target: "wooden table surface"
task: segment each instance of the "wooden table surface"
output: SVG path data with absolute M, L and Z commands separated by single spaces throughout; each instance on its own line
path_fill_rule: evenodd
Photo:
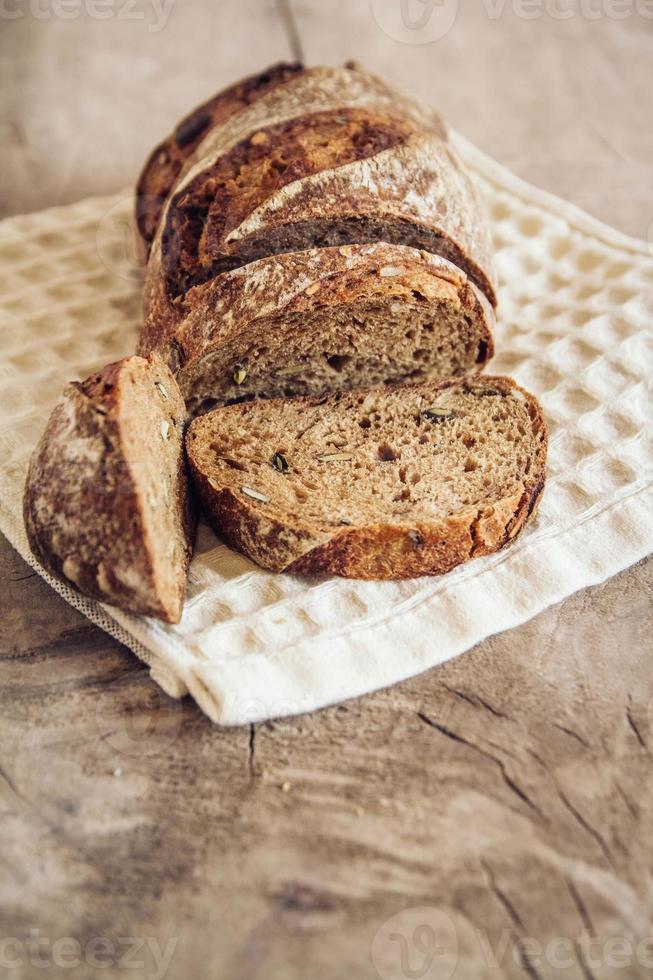
M 214 728 L 191 702 L 175 703 L 161 694 L 135 657 L 65 605 L 2 539 L 0 546 L 0 823 L 0 977 L 144 977 L 288 980 L 523 977 L 634 978 L 653 976 L 652 910 L 653 564 L 647 561 L 598 587 L 578 594 L 514 631 L 491 638 L 455 661 L 394 688 L 314 715 L 233 730 Z M 2 9 L 3 215 L 115 190 L 132 182 L 147 150 L 189 106 L 239 75 L 300 51 L 310 64 L 356 58 L 440 106 L 457 129 L 522 176 L 579 204 L 625 232 L 646 238 L 653 223 L 653 10 L 645 2 L 444 2 L 435 6 L 412 0 L 404 9 L 412 30 L 400 24 L 401 0 L 220 0 L 104 0 L 44 0 L 39 4 L 13 0 Z

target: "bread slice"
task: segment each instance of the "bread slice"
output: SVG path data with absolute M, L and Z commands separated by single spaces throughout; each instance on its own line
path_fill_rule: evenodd
M 275 88 L 302 73 L 303 65 L 296 63 L 279 63 L 261 72 L 243 79 L 209 99 L 184 117 L 176 127 L 173 133 L 155 147 L 148 158 L 137 183 L 136 200 L 136 215 L 137 227 L 143 243 L 143 257 L 146 258 L 157 228 L 160 215 L 166 199 L 184 166 L 208 131 L 215 126 L 225 122 Z
M 394 144 L 348 162 L 341 158 L 336 166 L 305 173 L 284 184 L 280 183 L 258 202 L 243 195 L 242 208 L 222 211 L 218 222 L 213 214 L 219 195 L 211 205 L 198 242 L 195 265 L 186 266 L 195 273 L 186 282 L 202 282 L 215 275 L 265 256 L 315 247 L 384 241 L 423 249 L 450 260 L 465 272 L 494 307 L 497 303 L 490 235 L 471 181 L 449 145 L 433 133 L 416 132 L 398 137 L 399 127 L 393 126 Z
M 536 399 L 505 377 L 486 377 L 340 393 L 328 397 L 248 403 L 216 410 L 192 422 L 185 443 L 193 477 L 210 523 L 224 540 L 266 568 L 297 573 L 327 573 L 361 579 L 395 579 L 443 573 L 469 559 L 494 552 L 516 538 L 534 512 L 544 487 L 547 438 L 545 421 Z
M 37 558 L 51 574 L 77 587 L 83 594 L 133 612 L 176 623 L 181 615 L 194 528 L 183 452 L 184 404 L 173 376 L 156 356 L 145 359 L 134 356 L 110 365 L 81 383 L 68 384 L 30 461 L 24 500 L 24 519 L 30 545 Z
M 413 248 L 383 244 L 315 249 L 263 259 L 197 287 L 189 292 L 182 322 L 166 345 L 158 349 L 175 373 L 191 415 L 237 400 L 311 394 L 430 377 L 443 378 L 480 370 L 493 353 L 492 327 L 495 318 L 489 304 L 460 269 L 443 259 Z

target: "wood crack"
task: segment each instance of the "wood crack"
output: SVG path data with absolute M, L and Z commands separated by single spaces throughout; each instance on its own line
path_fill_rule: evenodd
M 541 976 L 529 958 L 522 945 L 520 933 L 524 933 L 524 923 L 516 908 L 507 895 L 498 885 L 494 874 L 488 863 L 482 860 L 481 865 L 487 877 L 490 890 L 505 910 L 514 927 L 512 931 L 518 948 L 522 965 L 526 973 L 536 980 L 541 980 Z
M 31 810 L 33 809 L 31 802 L 22 795 L 10 776 L 2 766 L 0 766 L 0 778 L 6 785 L 12 794 L 18 801 Z
M 554 727 L 576 740 L 586 748 L 591 748 L 590 743 L 587 742 L 583 737 L 573 730 L 557 723 L 554 723 Z
M 486 701 L 479 695 L 469 695 L 455 688 L 449 686 L 444 681 L 440 681 L 441 686 L 445 688 L 450 693 L 474 707 L 483 707 L 495 717 L 510 720 L 509 716 L 495 708 L 491 704 Z
M 277 10 L 284 30 L 286 34 L 292 57 L 297 62 L 305 62 L 303 47 L 291 4 L 291 0 L 276 0 Z
M 543 823 L 548 823 L 547 818 L 538 806 L 518 784 L 510 777 L 502 760 L 475 743 L 468 740 L 442 725 L 436 722 L 421 712 L 417 712 L 419 718 L 425 723 L 447 737 L 474 750 L 491 761 L 498 767 L 504 782 L 513 793 L 534 812 Z
M 609 848 L 602 836 L 583 816 L 570 801 L 560 786 L 554 773 L 543 758 L 531 749 L 528 749 L 529 754 L 543 767 L 549 776 L 556 790 L 557 795 L 565 807 L 572 815 L 576 821 L 596 842 L 609 863 L 613 864 L 612 856 Z
M 626 708 L 626 716 L 628 724 L 635 736 L 640 746 L 648 752 L 648 746 L 633 716 L 630 704 Z
M 569 893 L 576 908 L 583 925 L 589 936 L 593 937 L 595 932 L 587 907 L 584 902 L 574 883 L 569 877 L 565 879 Z
M 595 931 L 586 905 L 574 883 L 570 878 L 566 878 L 565 881 L 569 892 L 588 937 L 595 937 Z M 577 939 L 574 943 L 575 955 L 585 980 L 596 980 L 585 958 L 580 942 Z
M 253 780 L 256 776 L 256 725 L 252 722 L 250 726 L 248 744 L 248 766 L 250 777 Z
M 568 810 L 583 829 L 596 841 L 607 860 L 612 864 L 612 857 L 609 848 L 601 835 L 583 816 L 575 807 L 571 802 L 558 784 L 554 777 L 552 777 L 558 795 L 561 801 Z
M 629 797 L 618 782 L 615 779 L 614 784 L 626 807 L 633 818 L 637 819 L 639 814 L 638 810 Z

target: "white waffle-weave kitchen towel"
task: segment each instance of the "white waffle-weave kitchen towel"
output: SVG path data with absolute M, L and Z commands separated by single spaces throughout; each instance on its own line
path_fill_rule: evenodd
M 182 623 L 172 628 L 88 600 L 44 575 L 65 599 L 147 662 L 153 678 L 174 698 L 190 693 L 215 722 L 231 725 L 307 711 L 386 686 L 452 658 L 489 635 L 517 625 L 582 587 L 600 582 L 653 551 L 653 248 L 604 226 L 572 206 L 524 183 L 457 136 L 456 141 L 487 203 L 497 244 L 501 308 L 493 373 L 508 373 L 540 397 L 551 427 L 549 479 L 537 520 L 514 546 L 436 579 L 391 583 L 361 583 L 334 579 L 314 582 L 266 573 L 222 545 L 207 527 L 201 526 Z M 21 518 L 22 489 L 29 455 L 65 382 L 85 375 L 133 350 L 140 311 L 140 280 L 132 246 L 130 193 L 4 220 L 0 225 L 0 448 L 0 529 L 33 567 Z

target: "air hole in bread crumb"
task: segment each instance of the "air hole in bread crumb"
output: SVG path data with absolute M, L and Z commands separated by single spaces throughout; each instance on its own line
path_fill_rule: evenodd
M 363 429 L 369 429 L 371 426 L 371 420 L 367 417 L 365 417 L 360 420 L 359 421 L 359 426 Z
M 226 457 L 216 454 L 218 459 L 229 467 L 235 470 L 246 472 L 246 467 L 239 462 L 231 458 Z
M 464 467 L 464 471 L 465 473 L 476 471 L 479 467 L 478 460 L 472 457 L 468 457 L 465 462 Z
M 325 352 L 325 358 L 329 366 L 336 372 L 341 372 L 351 363 L 351 357 L 347 355 L 330 355 Z
M 395 452 L 390 446 L 384 444 L 378 447 L 378 456 L 380 461 L 385 462 L 390 461 L 394 461 L 398 458 Z

